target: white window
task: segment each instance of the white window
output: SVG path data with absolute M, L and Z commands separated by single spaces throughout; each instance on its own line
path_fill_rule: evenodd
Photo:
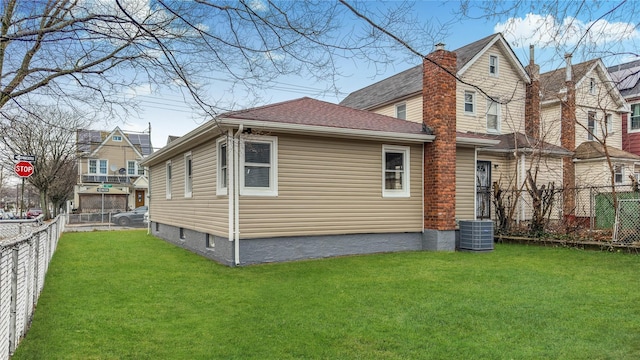
M 193 166 L 192 165 L 192 156 L 190 152 L 184 155 L 185 175 L 185 192 L 184 196 L 188 198 L 192 197 L 193 174 L 192 171 Z
M 409 167 L 410 151 L 409 147 L 383 145 L 382 152 L 383 174 L 382 180 L 383 184 L 382 193 L 383 197 L 410 197 L 409 180 Z
M 253 195 L 274 196 L 278 196 L 277 173 L 277 137 L 263 136 L 242 139 L 241 147 L 240 166 L 242 171 L 240 175 L 240 182 L 241 184 L 240 195 Z
M 499 111 L 500 107 L 498 103 L 494 101 L 488 100 L 487 105 L 487 132 L 495 133 L 499 132 L 500 122 Z
M 113 141 L 117 142 L 121 142 L 122 140 L 122 136 L 118 135 L 113 135 L 112 138 Z
M 605 119 L 605 127 L 607 131 L 607 135 L 611 134 L 614 132 L 613 127 L 613 119 L 612 114 L 606 114 Z
M 400 119 L 406 120 L 406 104 L 402 103 L 404 104 L 400 104 L 396 105 L 395 110 L 396 108 L 396 117 Z
M 614 165 L 614 178 L 615 184 L 623 184 L 624 168 L 622 165 Z
M 640 104 L 632 104 L 631 107 L 631 111 L 629 123 L 628 125 L 629 131 L 635 131 L 640 130 Z
M 226 195 L 228 186 L 228 155 L 226 138 L 224 137 L 217 140 L 217 195 Z
M 471 91 L 465 91 L 464 94 L 464 109 L 465 113 L 467 113 L 471 114 L 475 113 L 475 92 Z
M 595 95 L 597 90 L 596 82 L 595 78 L 590 78 L 589 85 L 589 93 L 593 95 Z
M 494 55 L 490 55 L 489 58 L 489 74 L 492 76 L 498 76 L 498 57 Z
M 89 161 L 89 170 L 88 170 L 90 174 L 96 174 L 97 172 L 97 160 L 91 159 Z
M 588 128 L 587 139 L 590 140 L 594 140 L 594 139 L 596 135 L 597 128 L 596 127 L 596 113 L 589 110 L 588 115 L 588 123 L 587 130 Z
M 103 159 L 99 160 L 99 168 L 100 174 L 107 174 L 108 165 L 108 161 L 106 160 L 101 160 Z
M 137 162 L 135 161 L 127 161 L 127 174 L 131 176 L 133 176 L 137 175 Z
M 171 161 L 167 161 L 166 164 L 166 199 L 171 199 L 172 197 L 172 165 Z
M 142 176 L 143 175 L 145 174 L 145 168 L 141 166 L 138 166 L 138 175 Z

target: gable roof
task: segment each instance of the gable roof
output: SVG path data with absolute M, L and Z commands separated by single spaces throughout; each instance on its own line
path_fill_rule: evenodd
M 542 101 L 557 100 L 566 92 L 566 67 L 565 67 L 540 74 L 540 83 L 542 94 Z M 588 72 L 594 69 L 599 59 L 593 59 L 591 60 L 577 64 L 572 64 L 572 77 L 576 84 L 584 78 Z
M 619 90 L 613 85 L 616 83 L 600 58 L 586 61 L 578 64 L 572 65 L 572 77 L 577 88 L 584 82 L 588 80 L 586 75 L 592 71 L 597 71 L 602 76 L 606 78 L 605 80 L 599 83 L 606 87 L 607 93 L 611 95 L 613 99 L 620 108 L 621 111 L 628 111 L 628 106 Z M 566 93 L 566 67 L 547 72 L 540 75 L 540 82 L 542 94 L 542 102 L 555 102 L 560 100 Z
M 98 130 L 78 129 L 76 135 L 76 145 L 78 152 L 89 154 L 90 153 L 95 153 L 94 147 L 98 144 L 98 148 L 102 147 L 105 142 L 109 140 L 112 135 L 117 131 L 121 133 L 128 144 L 132 147 L 142 156 L 150 155 L 153 151 L 149 134 L 141 133 L 131 133 L 123 132 L 118 126 L 110 132 Z
M 623 97 L 628 98 L 638 96 L 640 96 L 640 60 L 636 60 L 634 61 L 617 65 L 607 68 L 613 81 Z
M 421 93 L 423 84 L 422 73 L 423 64 L 421 64 L 351 93 L 339 103 L 342 105 L 358 109 L 369 109 L 393 102 L 400 101 L 404 99 Z M 517 70 L 524 79 L 528 82 L 529 78 L 517 57 L 500 32 L 486 37 L 464 46 L 454 51 L 457 57 L 457 75 L 462 76 L 466 70 L 490 48 L 497 43 L 508 55 L 508 60 Z
M 574 158 L 582 160 L 593 160 L 606 158 L 606 156 L 603 145 L 596 141 L 585 141 L 576 148 Z M 607 145 L 606 148 L 611 159 L 623 160 L 640 162 L 640 156 Z

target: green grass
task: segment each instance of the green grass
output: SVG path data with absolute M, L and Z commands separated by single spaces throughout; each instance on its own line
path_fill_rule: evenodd
M 52 262 L 32 326 L 13 359 L 544 359 L 640 359 L 640 259 L 637 255 L 518 245 L 498 245 L 492 253 L 451 253 L 417 252 L 348 257 L 237 268 L 227 268 L 147 235 L 142 231 L 64 233 Z

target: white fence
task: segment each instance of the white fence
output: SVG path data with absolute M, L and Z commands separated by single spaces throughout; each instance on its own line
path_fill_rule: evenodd
M 36 222 L 24 223 L 20 226 L 8 225 L 2 222 L 0 229 L 4 227 L 21 230 L 22 232 L 12 237 L 0 240 L 0 360 L 9 359 L 28 330 L 38 298 L 44 286 L 45 276 L 59 239 L 64 229 L 65 219 L 59 215 L 54 221 L 43 223 Z M 4 236 L 14 230 L 0 231 Z

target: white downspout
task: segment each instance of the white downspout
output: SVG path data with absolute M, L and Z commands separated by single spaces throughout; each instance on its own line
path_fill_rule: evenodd
M 521 170 L 522 188 L 524 189 L 526 186 L 526 168 L 525 163 L 526 159 L 524 154 L 521 154 Z M 521 220 L 524 221 L 525 219 L 525 206 L 524 201 L 521 201 Z
M 227 133 L 227 147 L 228 181 L 227 185 L 228 193 L 228 240 L 233 243 L 234 240 L 234 205 L 235 181 L 234 152 L 235 145 L 234 143 L 233 130 L 229 129 Z M 228 159 L 231 158 L 231 161 Z
M 234 136 L 234 152 L 233 165 L 235 173 L 234 178 L 235 183 L 234 190 L 234 227 L 235 249 L 235 264 L 238 265 L 240 264 L 240 251 L 239 242 L 240 238 L 239 221 L 239 193 L 240 185 L 239 180 L 240 168 L 239 164 L 240 150 L 240 143 L 239 139 L 241 132 L 242 134 L 243 126 L 244 125 L 240 124 L 238 130 Z

